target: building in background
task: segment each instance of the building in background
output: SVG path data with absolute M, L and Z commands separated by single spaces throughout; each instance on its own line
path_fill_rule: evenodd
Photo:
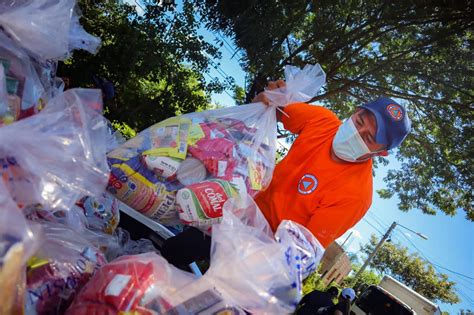
M 340 284 L 344 278 L 351 272 L 351 262 L 346 252 L 337 242 L 333 242 L 327 247 L 323 257 L 321 261 L 321 266 L 320 271 L 322 280 L 326 286 L 331 283 L 335 283 Z

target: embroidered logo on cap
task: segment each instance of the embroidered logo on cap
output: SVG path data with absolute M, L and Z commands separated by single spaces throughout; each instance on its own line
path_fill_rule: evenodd
M 311 193 L 316 189 L 318 185 L 318 181 L 315 176 L 314 176 L 310 174 L 305 174 L 300 180 L 298 184 L 298 192 L 304 195 L 306 195 Z
M 403 112 L 400 106 L 395 104 L 390 104 L 387 106 L 387 110 L 390 115 L 394 120 L 399 121 L 403 119 Z

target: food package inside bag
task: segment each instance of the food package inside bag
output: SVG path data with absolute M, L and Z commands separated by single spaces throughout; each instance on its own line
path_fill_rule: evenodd
M 96 108 L 101 108 L 101 95 L 99 90 L 85 89 L 71 89 L 50 100 L 45 108 L 38 114 L 1 128 L 0 137 L 0 175 L 14 201 L 21 207 L 39 203 L 45 207 L 53 209 L 70 209 L 79 198 L 84 195 L 95 196 L 102 194 L 108 180 L 109 172 L 105 153 L 107 133 L 107 122 Z
M 62 224 L 47 222 L 41 222 L 44 235 L 44 239 L 36 253 L 28 260 L 27 269 L 25 300 L 25 314 L 63 314 L 76 294 L 87 282 L 99 267 L 106 263 L 104 255 L 94 244 L 77 232 Z
M 44 105 L 44 101 L 52 94 L 52 88 L 47 82 L 43 82 L 36 68 L 41 68 L 38 63 L 29 56 L 25 50 L 20 47 L 10 38 L 0 30 L 0 63 L 3 66 L 4 78 L 0 80 L 2 85 L 6 84 L 7 99 L 9 110 L 8 115 L 0 111 L 0 126 L 9 124 L 26 116 L 36 111 Z
M 22 314 L 24 306 L 24 298 L 26 282 L 25 269 L 26 263 L 29 257 L 35 252 L 42 240 L 41 230 L 26 221 L 21 211 L 10 197 L 2 181 L 0 181 L 0 302 L 0 314 Z
M 177 193 L 177 207 L 181 221 L 188 225 L 196 227 L 205 232 L 210 234 L 212 225 L 221 222 L 223 207 L 226 201 L 238 194 L 237 190 L 227 181 L 216 179 L 209 180 L 193 184 L 181 189 Z
M 191 185 L 212 179 L 222 180 L 236 186 L 239 194 L 255 196 L 269 185 L 275 164 L 276 146 L 276 106 L 285 106 L 294 101 L 308 101 L 313 95 L 305 94 L 319 89 L 324 81 L 324 73 L 319 65 L 306 67 L 299 72 L 295 70 L 287 71 L 288 88 L 272 91 L 272 105 L 250 104 L 186 114 L 177 117 L 173 117 L 149 127 L 116 149 L 108 153 L 109 162 L 112 174 L 108 188 L 117 198 L 136 210 L 162 223 L 175 222 L 178 217 L 177 192 Z
M 79 293 L 66 313 L 72 315 L 78 314 L 107 315 L 118 314 L 122 312 L 131 312 L 135 314 L 160 314 L 153 311 L 155 304 L 167 303 L 159 300 L 159 293 L 169 295 L 195 280 L 195 276 L 180 270 L 167 263 L 165 259 L 155 253 L 145 253 L 145 254 L 125 256 L 120 257 L 100 268 Z
M 289 248 L 295 245 L 292 241 L 288 242 L 275 240 L 265 219 L 251 198 L 230 199 L 224 206 L 222 223 L 213 226 L 211 262 L 209 270 L 200 278 L 172 266 L 161 257 L 151 253 L 121 257 L 102 267 L 78 295 L 69 309 L 70 314 L 115 314 L 121 312 L 128 312 L 142 314 L 219 314 L 245 314 L 243 310 L 253 313 L 284 314 L 293 312 L 301 296 L 296 283 L 298 279 L 296 267 L 289 262 L 288 256 Z

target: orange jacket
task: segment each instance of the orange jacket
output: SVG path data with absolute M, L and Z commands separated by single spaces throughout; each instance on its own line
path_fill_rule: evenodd
M 333 139 L 341 123 L 334 113 L 324 107 L 299 103 L 288 105 L 284 110 L 290 117 L 282 116 L 282 121 L 286 129 L 298 135 L 287 155 L 276 167 L 269 187 L 257 196 L 256 201 L 274 231 L 283 219 L 293 220 L 307 227 L 318 239 L 325 248 L 359 221 L 370 207 L 372 199 L 372 160 L 361 163 L 342 163 L 332 160 L 330 152 Z

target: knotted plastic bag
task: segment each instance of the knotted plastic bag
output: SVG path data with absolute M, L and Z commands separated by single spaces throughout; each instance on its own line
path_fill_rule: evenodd
M 85 31 L 79 23 L 79 14 L 76 5 L 76 0 L 25 0 L 21 1 L 15 0 L 5 0 L 0 5 L 0 24 L 7 33 L 18 43 L 36 57 L 42 60 L 64 60 L 69 57 L 72 49 L 83 49 L 95 54 L 100 44 L 100 40 L 96 37 L 89 34 Z
M 315 272 L 321 260 L 325 250 L 324 248 L 313 234 L 306 228 L 300 224 L 290 220 L 283 220 L 278 227 L 275 236 L 276 240 L 284 244 L 291 244 L 288 248 L 286 253 L 289 263 L 293 266 L 291 270 L 296 270 L 298 277 L 297 285 L 299 290 L 302 291 L 302 281 L 314 272 Z
M 70 209 L 79 198 L 84 195 L 95 196 L 100 195 L 103 191 L 108 179 L 109 170 L 105 156 L 107 132 L 107 123 L 100 112 L 101 106 L 101 95 L 99 90 L 83 89 L 72 89 L 52 99 L 43 111 L 36 115 L 0 128 L 0 178 L 5 184 L 14 201 L 21 207 L 39 203 L 47 208 L 56 209 Z
M 276 106 L 285 106 L 293 102 L 308 101 L 324 82 L 324 72 L 317 66 L 308 66 L 298 71 L 294 67 L 287 71 L 287 88 L 272 91 L 271 106 L 260 104 L 250 104 L 187 114 L 165 120 L 150 127 L 108 154 L 112 174 L 107 190 L 132 208 L 164 224 L 175 223 L 180 218 L 184 223 L 196 226 L 208 233 L 211 225 L 221 220 L 223 205 L 229 199 L 239 194 L 255 196 L 269 185 L 275 165 L 276 145 Z

